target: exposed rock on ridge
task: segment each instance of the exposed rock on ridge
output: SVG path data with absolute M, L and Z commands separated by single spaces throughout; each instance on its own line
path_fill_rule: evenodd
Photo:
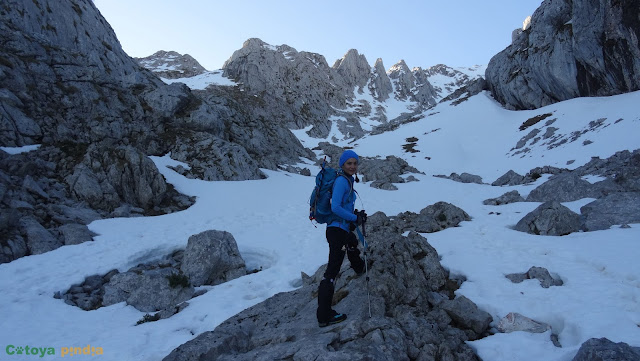
M 163 78 L 172 79 L 191 77 L 205 73 L 206 69 L 199 64 L 197 60 L 196 60 L 188 54 L 182 55 L 174 51 L 163 51 L 161 50 L 147 57 L 139 58 L 135 58 L 141 65 Z
M 513 109 L 533 109 L 557 102 L 583 96 L 602 96 L 615 95 L 640 89 L 640 48 L 638 40 L 640 36 L 640 20 L 637 15 L 640 11 L 640 3 L 635 1 L 581 0 L 566 0 L 556 1 L 546 0 L 534 13 L 529 27 L 518 35 L 511 45 L 491 59 L 486 72 L 486 79 L 495 99 L 507 107 Z

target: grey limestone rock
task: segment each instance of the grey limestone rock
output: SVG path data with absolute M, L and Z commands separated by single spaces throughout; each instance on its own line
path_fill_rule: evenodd
M 379 101 L 384 101 L 388 99 L 390 94 L 393 92 L 393 87 L 385 69 L 381 58 L 378 58 L 375 63 L 371 74 L 370 87 L 371 94 Z M 386 116 L 383 115 L 385 120 L 386 120 Z
M 480 176 L 471 174 L 464 172 L 460 175 L 454 172 L 455 173 L 451 173 L 449 176 L 441 175 L 433 175 L 436 177 L 450 179 L 457 182 L 466 183 L 470 183 L 483 184 L 482 179 Z
M 123 202 L 149 210 L 160 205 L 166 195 L 167 186 L 162 176 L 153 162 L 138 150 L 132 147 L 118 147 L 110 149 L 97 146 L 91 146 L 86 154 L 83 162 L 76 166 L 73 174 L 68 176 L 66 180 L 73 194 L 78 200 L 86 202 L 94 208 L 104 210 L 109 212 L 120 206 Z
M 394 85 L 395 93 L 395 98 L 402 100 L 410 99 L 412 94 L 412 90 L 416 85 L 416 78 L 407 65 L 403 59 L 398 62 L 390 68 L 388 73 L 389 77 Z
M 597 195 L 592 184 L 587 181 L 582 179 L 577 175 L 572 172 L 570 173 L 565 173 L 554 176 L 530 192 L 526 200 L 530 202 L 544 202 L 548 201 L 565 202 L 573 201 L 584 198 L 597 197 Z
M 41 254 L 55 249 L 61 246 L 62 242 L 43 226 L 35 219 L 31 217 L 20 219 L 20 225 L 26 241 L 30 254 Z
M 371 68 L 365 56 L 361 54 L 360 55 L 356 49 L 350 49 L 342 58 L 337 60 L 332 67 L 342 78 L 347 86 L 351 88 L 351 89 L 356 88 L 361 91 L 365 88 L 371 75 Z
M 564 284 L 562 280 L 558 278 L 553 277 L 546 268 L 533 266 L 525 273 L 520 273 L 508 274 L 504 276 L 514 283 L 519 283 L 527 279 L 537 279 L 540 283 L 541 287 L 545 288 L 549 288 L 551 286 L 561 286 Z
M 573 361 L 640 361 L 640 347 L 635 347 L 623 342 L 616 343 L 606 338 L 593 338 L 584 342 L 572 360 Z
M 640 192 L 619 192 L 610 194 L 583 206 L 580 210 L 583 217 L 583 224 L 582 228 L 586 231 L 591 231 L 607 229 L 612 225 L 632 223 L 640 223 Z
M 94 233 L 90 231 L 86 225 L 82 224 L 65 224 L 59 227 L 59 231 L 62 233 L 62 237 L 65 245 L 74 245 L 93 240 Z
M 501 186 L 508 185 L 510 186 L 522 184 L 524 180 L 524 176 L 521 175 L 517 173 L 512 170 L 510 170 L 494 181 L 491 185 L 494 186 Z
M 174 285 L 170 285 L 169 277 L 176 276 L 175 270 L 168 268 L 161 268 L 138 272 L 127 272 L 114 275 L 109 282 L 105 286 L 103 301 L 103 305 L 107 306 L 125 301 L 128 304 L 143 312 L 153 312 L 162 310 L 190 299 L 194 293 L 194 286 Z
M 514 229 L 523 232 L 539 235 L 560 236 L 569 234 L 580 230 L 580 216 L 561 204 L 555 201 L 549 201 L 540 205 L 533 211 L 521 219 L 516 225 Z
M 514 190 L 506 193 L 496 198 L 488 199 L 483 201 L 483 204 L 488 205 L 495 205 L 508 204 L 518 202 L 525 202 L 524 198 L 520 195 L 518 191 Z
M 417 169 L 412 167 L 404 160 L 395 156 L 388 156 L 384 159 L 368 158 L 362 158 L 358 170 L 362 177 L 362 181 L 376 181 L 383 182 L 380 184 L 399 183 L 407 182 L 399 175 L 410 173 L 421 173 Z
M 456 206 L 446 202 L 438 202 L 426 207 L 417 214 L 410 212 L 403 212 L 393 217 L 401 232 L 409 231 L 413 231 L 421 233 L 431 233 L 443 230 L 447 228 L 458 226 L 462 221 L 471 221 L 470 216 L 463 210 Z
M 214 285 L 228 281 L 247 274 L 245 263 L 239 252 L 234 238 L 229 232 L 210 230 L 189 237 L 187 246 L 185 250 L 181 267 L 181 271 L 188 277 L 193 286 L 210 285 Z
M 476 304 L 464 296 L 459 296 L 450 302 L 449 300 L 445 301 L 442 307 L 452 319 L 455 322 L 464 327 L 472 330 L 479 335 L 485 331 L 493 320 L 492 316 L 488 313 L 479 309 Z
M 640 19 L 628 14 L 637 14 L 640 10 L 640 3 L 633 1 L 610 2 L 605 0 L 563 1 L 545 0 L 533 14 L 529 27 L 521 32 L 507 48 L 492 58 L 486 71 L 486 79 L 495 99 L 507 107 L 513 109 L 534 109 L 556 102 L 583 96 L 602 96 L 619 94 L 640 89 L 640 48 L 637 40 L 640 27 Z

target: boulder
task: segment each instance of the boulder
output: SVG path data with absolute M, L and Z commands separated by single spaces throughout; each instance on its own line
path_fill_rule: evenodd
M 39 223 L 38 221 L 31 217 L 20 219 L 20 226 L 24 235 L 25 235 L 26 241 L 30 254 L 41 254 L 55 249 L 61 246 L 63 243 L 48 230 Z
M 124 301 L 128 304 L 143 312 L 153 312 L 165 309 L 190 299 L 193 295 L 195 291 L 184 275 L 177 274 L 172 268 L 160 268 L 139 272 L 127 272 L 115 274 L 104 287 L 103 305 L 107 306 Z
M 451 301 L 445 301 L 442 307 L 452 319 L 455 322 L 462 327 L 473 330 L 476 334 L 480 335 L 488 329 L 489 325 L 493 320 L 492 316 L 488 313 L 479 309 L 476 304 L 464 296 L 460 296 Z
M 421 233 L 430 233 L 440 231 L 452 227 L 456 227 L 463 221 L 471 221 L 470 216 L 463 210 L 452 204 L 445 202 L 438 202 L 421 210 L 419 214 L 411 212 L 405 212 L 398 215 L 394 218 L 401 232 L 409 231 L 413 231 Z
M 245 263 L 241 256 L 234 238 L 230 233 L 223 231 L 210 230 L 189 237 L 182 261 L 181 270 L 189 279 L 192 285 L 196 286 L 207 285 L 214 285 L 228 281 L 247 274 Z
M 510 186 L 522 184 L 525 178 L 525 177 L 517 173 L 512 170 L 509 170 L 509 171 L 494 181 L 491 185 L 494 186 L 501 186 L 508 185 Z
M 579 215 L 559 203 L 554 201 L 550 201 L 542 204 L 533 211 L 521 219 L 516 225 L 514 229 L 523 232 L 539 235 L 560 236 L 569 234 L 580 230 L 581 223 Z
M 521 273 L 507 274 L 505 277 L 515 283 L 519 283 L 527 279 L 535 279 L 539 280 L 541 287 L 545 288 L 549 288 L 551 286 L 562 286 L 564 282 L 560 279 L 553 277 L 546 268 L 533 266 L 525 273 Z
M 59 227 L 59 231 L 62 233 L 62 237 L 65 245 L 73 245 L 78 244 L 89 241 L 93 241 L 93 237 L 95 234 L 89 230 L 87 226 L 83 224 L 65 224 Z
M 464 172 L 460 175 L 454 172 L 455 173 L 451 173 L 449 176 L 441 175 L 435 175 L 435 177 L 450 179 L 457 182 L 466 183 L 470 183 L 483 184 L 482 179 L 480 176 L 471 174 Z
M 594 190 L 593 185 L 587 181 L 580 178 L 577 174 L 571 173 L 562 173 L 552 177 L 544 183 L 530 192 L 526 200 L 529 202 L 545 202 L 549 201 L 564 202 L 568 202 L 590 197 L 597 198 L 598 194 Z
M 506 193 L 499 197 L 485 200 L 484 199 L 483 204 L 488 205 L 497 205 L 508 204 L 518 202 L 525 202 L 524 198 L 520 195 L 518 191 L 514 190 Z

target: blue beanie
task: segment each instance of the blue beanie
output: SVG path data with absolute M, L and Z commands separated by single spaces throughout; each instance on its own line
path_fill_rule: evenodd
M 345 162 L 349 159 L 351 158 L 355 158 L 357 162 L 358 160 L 359 162 L 359 158 L 357 154 L 352 150 L 345 150 L 340 157 L 339 162 L 339 167 L 342 167 Z

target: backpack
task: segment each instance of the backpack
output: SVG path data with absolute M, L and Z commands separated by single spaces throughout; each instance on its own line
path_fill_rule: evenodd
M 351 184 L 351 182 L 343 172 L 342 170 L 337 170 L 325 165 L 327 160 L 323 161 L 322 168 L 316 177 L 316 183 L 309 200 L 310 207 L 309 218 L 311 221 L 316 220 L 317 223 L 324 224 L 328 224 L 336 220 L 340 220 L 341 218 L 334 214 L 331 209 L 331 200 L 334 182 L 340 176 L 344 176 Z

